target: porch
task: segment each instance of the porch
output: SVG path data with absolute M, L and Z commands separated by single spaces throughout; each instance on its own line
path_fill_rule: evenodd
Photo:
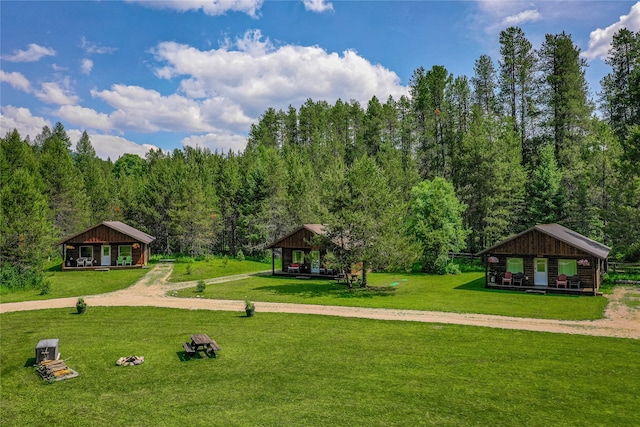
M 514 291 L 538 294 L 576 295 L 574 296 L 587 295 L 592 295 L 601 296 L 603 292 L 594 291 L 593 287 L 577 288 L 560 288 L 553 286 L 545 285 L 529 285 L 525 284 L 521 286 L 517 285 L 503 285 L 499 283 L 493 283 L 489 282 L 485 287 L 489 289 Z

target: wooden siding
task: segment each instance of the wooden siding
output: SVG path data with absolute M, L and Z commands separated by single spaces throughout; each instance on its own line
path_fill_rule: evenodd
M 303 228 L 297 232 L 281 240 L 276 247 L 294 249 L 309 249 L 307 250 L 316 249 L 320 249 L 316 246 L 312 246 L 309 242 L 313 241 L 316 236 L 317 235 L 309 230 Z
M 519 238 L 507 241 L 501 245 L 497 246 L 491 250 L 491 255 L 502 254 L 511 254 L 530 255 L 549 258 L 553 256 L 560 257 L 592 257 L 583 251 L 560 240 L 536 230 L 532 231 L 521 236 Z
M 585 266 L 577 265 L 577 273 L 581 282 L 581 288 L 593 288 L 595 282 L 598 289 L 600 285 L 600 271 L 598 267 L 599 260 L 592 257 L 585 258 L 581 255 L 580 257 L 560 256 L 536 256 L 517 254 L 503 254 L 505 255 L 491 254 L 498 258 L 498 263 L 491 264 L 489 268 L 496 271 L 501 275 L 506 272 L 507 265 L 507 258 L 523 258 L 524 275 L 529 278 L 526 285 L 534 286 L 534 263 L 535 258 L 544 258 L 548 260 L 547 268 L 548 280 L 548 285 L 552 287 L 555 286 L 555 281 L 558 275 L 558 267 L 560 259 L 589 259 L 590 266 Z
M 66 244 L 80 244 L 101 243 L 99 244 L 115 243 L 128 244 L 139 243 L 139 241 L 127 235 L 101 224 L 94 228 L 90 229 L 79 235 L 75 236 L 64 242 Z

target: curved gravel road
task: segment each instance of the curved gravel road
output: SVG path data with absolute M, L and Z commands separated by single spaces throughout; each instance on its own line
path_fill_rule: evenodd
M 310 314 L 385 320 L 394 320 L 454 324 L 545 332 L 640 339 L 640 310 L 631 308 L 623 302 L 630 298 L 640 298 L 640 289 L 617 287 L 614 293 L 608 297 L 610 301 L 603 319 L 592 321 L 572 321 L 526 318 L 479 314 L 468 314 L 412 310 L 370 308 L 262 302 L 255 303 L 259 312 L 268 312 Z M 197 282 L 168 283 L 168 279 L 172 270 L 172 264 L 158 264 L 136 283 L 128 288 L 110 293 L 84 297 L 89 306 L 148 306 L 174 308 L 231 311 L 244 311 L 244 301 L 172 297 L 167 295 L 169 291 L 195 286 Z M 0 304 L 0 313 L 19 311 L 71 307 L 75 306 L 76 297 L 58 299 Z M 243 279 L 252 276 L 246 274 L 207 280 L 207 284 Z

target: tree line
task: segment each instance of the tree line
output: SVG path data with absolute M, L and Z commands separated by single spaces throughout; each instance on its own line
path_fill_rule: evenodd
M 611 71 L 601 80 L 601 90 L 593 100 L 585 76 L 586 64 L 569 34 L 547 34 L 540 48 L 535 50 L 519 27 L 510 27 L 500 33 L 500 56 L 496 62 L 486 54 L 476 59 L 473 76 L 454 76 L 444 66 L 420 67 L 412 75 L 407 96 L 382 100 L 372 97 L 365 106 L 356 101 L 307 100 L 303 105 L 282 110 L 268 108 L 250 130 L 245 151 L 221 153 L 191 146 L 169 152 L 150 150 L 144 158 L 127 153 L 115 161 L 98 159 L 86 131 L 74 148 L 62 124 L 44 128 L 32 141 L 13 130 L 1 140 L 2 215 L 0 251 L 3 271 L 18 274 L 38 270 L 57 239 L 104 220 L 121 220 L 156 237 L 154 251 L 191 254 L 214 253 L 264 255 L 264 246 L 304 223 L 325 223 L 333 236 L 347 235 L 361 258 L 378 268 L 404 267 L 418 259 L 427 270 L 442 270 L 448 249 L 475 252 L 538 223 L 556 222 L 613 247 L 615 257 L 640 258 L 640 33 L 621 28 L 614 36 L 607 61 Z

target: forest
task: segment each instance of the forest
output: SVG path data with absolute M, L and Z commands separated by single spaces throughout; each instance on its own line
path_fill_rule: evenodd
M 330 234 L 347 235 L 359 258 L 375 269 L 409 268 L 417 262 L 426 271 L 445 271 L 448 251 L 476 252 L 539 223 L 558 223 L 612 247 L 612 258 L 638 261 L 640 255 L 640 33 L 622 29 L 614 35 L 607 62 L 610 68 L 594 97 L 585 78 L 586 64 L 569 34 L 547 34 L 539 49 L 535 49 L 518 26 L 500 32 L 500 58 L 483 55 L 476 59 L 473 76 L 453 76 L 442 64 L 414 70 L 406 97 L 369 100 L 366 106 L 352 100 L 337 100 L 334 104 L 312 99 L 284 111 L 268 108 L 250 128 L 245 151 L 222 153 L 188 146 L 169 152 L 151 149 L 144 158 L 126 153 L 115 161 L 98 158 L 86 131 L 74 147 L 61 122 L 32 138 L 10 131 L 1 141 L 1 202 L 0 247 L 2 283 L 41 281 L 44 262 L 60 250 L 53 245 L 63 237 L 105 220 L 121 220 L 156 237 L 152 251 L 161 253 L 250 255 L 263 258 L 267 244 L 306 223 L 326 223 Z

